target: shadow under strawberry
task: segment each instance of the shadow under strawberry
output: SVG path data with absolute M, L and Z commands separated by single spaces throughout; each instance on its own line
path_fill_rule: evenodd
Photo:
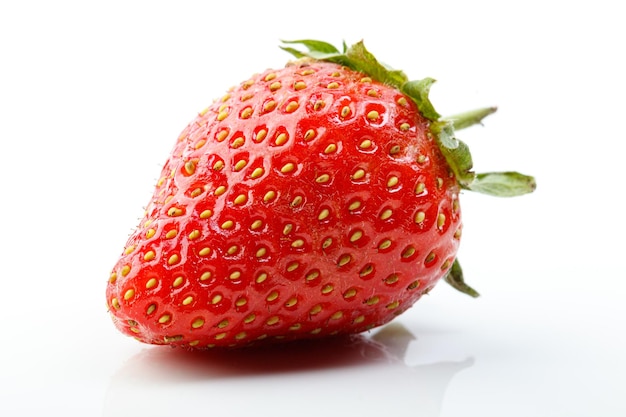
M 256 411 L 272 412 L 275 416 L 296 412 L 300 416 L 328 413 L 335 415 L 345 407 L 345 412 L 362 416 L 412 410 L 423 416 L 439 416 L 447 386 L 454 375 L 474 363 L 472 357 L 461 361 L 448 361 L 429 364 L 407 365 L 405 355 L 415 336 L 400 324 L 392 324 L 367 337 L 360 335 L 265 346 L 253 349 L 190 351 L 165 347 L 146 348 L 133 357 L 115 374 L 107 391 L 103 412 L 104 416 L 136 415 L 165 416 L 206 408 L 211 410 L 211 415 L 222 411 L 234 415 L 249 415 Z

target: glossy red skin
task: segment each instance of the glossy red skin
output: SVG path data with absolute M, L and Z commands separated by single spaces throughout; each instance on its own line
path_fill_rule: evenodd
M 444 276 L 455 258 L 459 243 L 461 223 L 457 185 L 414 103 L 396 90 L 365 78 L 362 74 L 328 63 L 297 63 L 280 70 L 269 70 L 238 86 L 199 115 L 183 130 L 163 171 L 145 215 L 112 272 L 107 289 L 107 302 L 117 328 L 143 342 L 198 348 L 247 345 L 262 340 L 273 341 L 326 336 L 341 333 L 357 333 L 384 324 L 407 309 Z M 277 103 L 275 109 L 262 110 L 270 99 Z M 275 144 L 279 133 L 287 133 L 287 141 Z M 348 206 L 360 199 L 362 207 L 351 211 Z M 264 174 L 252 179 L 253 171 L 262 166 Z M 268 130 L 265 139 L 257 140 L 260 129 Z M 423 222 L 415 222 L 418 211 L 425 213 Z M 362 231 L 362 238 L 352 241 L 355 230 Z M 387 208 L 393 210 L 389 218 L 380 219 Z M 280 172 L 290 162 L 294 165 L 291 172 Z M 265 201 L 266 192 L 275 191 L 275 197 Z M 360 168 L 366 173 L 361 179 L 354 175 Z M 212 210 L 208 218 L 200 218 L 204 210 Z M 418 182 L 425 185 L 424 191 L 416 192 Z M 169 264 L 172 255 L 178 255 L 179 261 Z M 264 272 L 268 277 L 262 282 L 256 279 Z M 371 147 L 363 148 L 365 138 L 371 141 Z M 236 164 L 240 160 L 248 161 L 244 168 Z M 255 229 L 251 225 L 260 220 L 263 225 Z M 294 99 L 298 108 L 287 108 Z M 305 134 L 314 128 L 315 137 Z M 370 265 L 372 273 L 362 274 Z

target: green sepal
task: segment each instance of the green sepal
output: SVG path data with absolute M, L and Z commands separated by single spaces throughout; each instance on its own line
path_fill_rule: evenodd
M 476 174 L 472 171 L 473 163 L 469 147 L 463 142 L 457 139 L 457 146 L 454 148 L 449 148 L 441 144 L 440 147 L 441 151 L 453 172 L 459 184 L 463 189 L 472 190 L 472 185 L 475 180 Z
M 515 172 L 492 172 L 488 173 L 481 173 L 476 175 L 474 181 L 469 186 L 469 190 L 493 196 L 504 197 L 512 197 L 532 193 L 536 188 L 536 182 L 534 177 Z
M 475 290 L 467 284 L 465 283 L 462 269 L 458 260 L 459 259 L 455 259 L 450 269 L 443 279 L 455 289 L 465 294 L 475 298 L 481 295 Z
M 401 91 L 413 99 L 416 103 L 423 116 L 432 121 L 438 120 L 441 116 L 434 108 L 433 104 L 430 102 L 429 97 L 430 88 L 436 80 L 429 78 L 425 78 L 421 80 L 409 81 L 403 84 L 401 88 Z
M 456 131 L 472 126 L 476 124 L 482 124 L 482 120 L 486 117 L 496 112 L 498 107 L 487 107 L 473 110 L 459 114 L 447 117 L 444 119 L 452 123 L 453 126 Z

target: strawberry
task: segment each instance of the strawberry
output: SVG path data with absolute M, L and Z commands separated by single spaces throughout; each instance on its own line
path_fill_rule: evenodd
M 144 216 L 112 271 L 105 294 L 110 313 L 118 330 L 146 343 L 198 348 L 247 345 L 262 341 L 281 341 L 360 332 L 385 324 L 409 308 L 442 278 L 472 297 L 478 294 L 465 283 L 456 255 L 462 230 L 459 196 L 461 188 L 510 197 L 534 190 L 534 178 L 513 172 L 474 174 L 468 147 L 456 138 L 454 131 L 477 123 L 496 109 L 482 109 L 451 118 L 441 118 L 427 97 L 433 79 L 409 81 L 402 72 L 383 67 L 360 43 L 341 51 L 324 42 L 304 40 L 287 43 L 282 48 L 299 58 L 282 69 L 264 71 L 237 86 L 200 113 L 182 132 L 165 164 Z M 307 51 L 298 51 L 293 44 L 306 46 Z

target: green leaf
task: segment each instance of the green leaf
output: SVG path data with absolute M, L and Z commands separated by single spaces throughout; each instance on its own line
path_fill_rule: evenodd
M 452 121 L 444 120 L 439 121 L 431 123 L 431 132 L 436 135 L 441 145 L 449 149 L 453 149 L 458 148 L 459 142 L 456 138 L 455 132 L 454 125 Z
M 421 80 L 409 81 L 402 85 L 401 90 L 415 101 L 419 109 L 423 116 L 432 121 L 436 121 L 441 117 L 439 113 L 435 111 L 434 107 L 430 101 L 429 96 L 430 89 L 435 80 L 431 78 L 425 78 Z
M 313 40 L 304 40 L 284 41 L 283 39 L 282 43 L 289 44 L 299 44 L 303 45 L 307 48 L 309 52 L 317 53 L 332 54 L 339 54 L 340 52 L 336 47 L 329 43 L 323 41 Z M 286 50 L 285 46 L 281 48 Z M 295 49 L 291 48 L 290 49 L 295 51 Z
M 523 195 L 533 192 L 536 188 L 536 182 L 534 178 L 517 172 L 493 172 L 477 174 L 474 180 L 469 187 L 470 190 L 493 196 L 504 197 L 510 197 Z
M 407 80 L 406 75 L 401 71 L 389 69 L 380 63 L 378 61 L 365 47 L 363 41 L 360 41 L 347 49 L 345 55 L 349 62 L 351 67 L 354 66 L 357 70 L 365 73 L 374 79 L 386 84 L 400 88 Z
M 473 162 L 469 148 L 464 142 L 458 140 L 458 146 L 453 149 L 448 148 L 444 146 L 440 146 L 441 151 L 449 165 L 455 175 L 458 182 L 463 189 L 471 189 L 470 187 L 475 179 L 475 174 L 472 170 L 473 166 Z
M 480 294 L 475 290 L 465 283 L 462 269 L 457 258 L 454 262 L 447 275 L 443 279 L 454 288 L 459 291 L 474 298 L 479 297 Z
M 476 124 L 480 124 L 484 118 L 491 114 L 495 113 L 497 111 L 497 107 L 487 107 L 466 112 L 452 116 L 443 118 L 444 120 L 452 122 L 453 126 L 455 130 L 460 130 L 471 126 Z

